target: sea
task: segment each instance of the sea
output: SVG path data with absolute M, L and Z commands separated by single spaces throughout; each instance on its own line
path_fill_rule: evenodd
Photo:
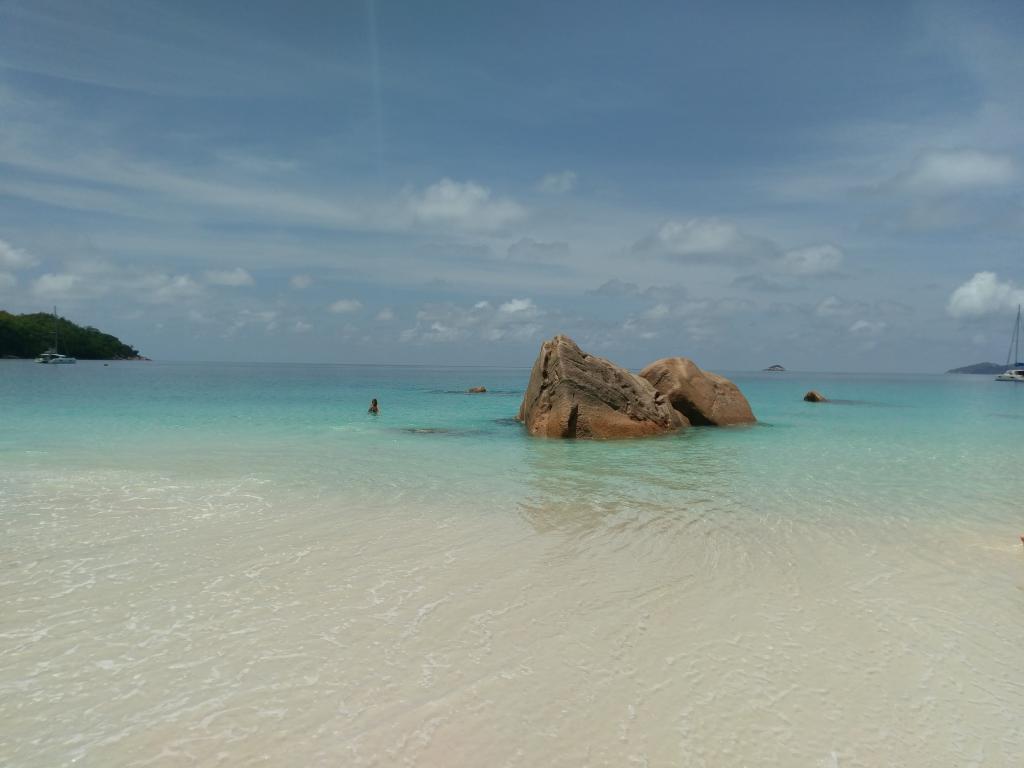
M 809 766 L 1024 766 L 1024 387 L 982 376 L 727 372 L 746 394 L 759 421 L 743 428 L 700 428 L 644 440 L 573 442 L 530 438 L 515 420 L 528 369 L 80 361 L 72 367 L 3 360 L 0 364 L 0 766 Z M 802 402 L 811 387 L 825 393 L 830 403 Z

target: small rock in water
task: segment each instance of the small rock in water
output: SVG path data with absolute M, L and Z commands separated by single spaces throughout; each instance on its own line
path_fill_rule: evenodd
M 468 389 L 466 393 L 486 393 L 487 391 L 486 387 L 482 386 L 476 386 Z
M 807 402 L 827 402 L 827 398 L 819 392 L 815 390 L 811 390 L 804 395 L 803 400 Z

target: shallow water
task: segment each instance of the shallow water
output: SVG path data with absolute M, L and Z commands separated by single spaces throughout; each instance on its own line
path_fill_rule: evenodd
M 761 422 L 750 428 L 702 429 L 640 442 L 570 443 L 530 440 L 513 421 L 528 370 L 81 363 L 64 369 L 4 361 L 0 379 L 0 765 L 376 765 L 1007 766 L 1024 762 L 1024 563 L 1020 434 L 1024 420 L 1024 387 L 980 377 L 735 374 Z M 811 387 L 843 402 L 806 405 L 799 397 Z M 378 418 L 364 414 L 371 396 L 382 401 Z M 477 383 L 493 390 L 484 396 L 462 394 Z

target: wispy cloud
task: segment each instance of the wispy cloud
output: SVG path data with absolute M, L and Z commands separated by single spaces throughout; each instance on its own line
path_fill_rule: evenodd
M 654 253 L 683 260 L 728 262 L 748 260 L 766 249 L 767 243 L 747 235 L 735 222 L 717 217 L 697 217 L 687 219 L 666 221 L 651 235 L 633 244 L 634 251 Z
M 328 308 L 331 313 L 338 314 L 348 314 L 358 312 L 363 306 L 362 302 L 356 299 L 348 298 L 336 300 Z
M 507 300 L 496 307 L 488 301 L 480 301 L 471 306 L 461 306 L 454 303 L 428 304 L 417 312 L 415 325 L 403 331 L 400 338 L 404 342 L 429 343 L 450 343 L 475 339 L 489 342 L 508 341 L 523 341 L 539 339 L 547 313 L 528 298 Z
M 513 200 L 493 197 L 490 189 L 472 181 L 456 181 L 449 178 L 444 178 L 420 192 L 409 193 L 408 206 L 415 220 L 428 224 L 452 225 L 469 230 L 487 231 L 500 229 L 510 223 L 523 218 L 526 214 L 525 208 Z
M 204 273 L 204 278 L 207 283 L 213 285 L 235 287 L 252 286 L 255 282 L 251 274 L 244 269 L 237 267 L 230 270 L 222 270 L 208 271 Z
M 551 194 L 564 194 L 569 192 L 575 188 L 577 181 L 577 174 L 569 169 L 561 172 L 547 174 L 540 180 L 537 186 L 541 192 Z
M 16 248 L 3 240 L 0 240 L 0 269 L 15 270 L 30 268 L 38 265 L 38 260 L 32 255 L 24 249 Z
M 803 276 L 828 274 L 836 272 L 842 264 L 844 257 L 843 251 L 835 245 L 829 244 L 821 244 L 787 251 L 782 255 L 780 268 L 783 272 L 794 275 Z
M 874 321 L 862 319 L 856 321 L 850 326 L 849 331 L 852 334 L 857 334 L 871 336 L 876 336 L 881 334 L 887 327 L 887 323 L 883 321 Z
M 1017 179 L 1016 164 L 1010 155 L 983 151 L 976 149 L 927 150 L 916 157 L 909 169 L 892 179 L 891 185 L 917 193 L 929 195 L 952 191 L 1006 186 Z

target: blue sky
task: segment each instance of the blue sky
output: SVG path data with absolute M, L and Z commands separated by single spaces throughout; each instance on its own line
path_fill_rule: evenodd
M 1024 7 L 1017 3 L 554 3 L 404 2 L 247 3 L 0 1 L 0 307 L 23 312 L 59 307 L 62 315 L 111 331 L 155 358 L 177 359 L 529 365 L 543 337 L 568 332 L 586 349 L 634 366 L 679 353 L 711 368 L 740 371 L 776 363 L 809 370 L 932 371 L 981 360 L 1004 360 L 1016 304 L 1024 300 L 1024 45 Z

